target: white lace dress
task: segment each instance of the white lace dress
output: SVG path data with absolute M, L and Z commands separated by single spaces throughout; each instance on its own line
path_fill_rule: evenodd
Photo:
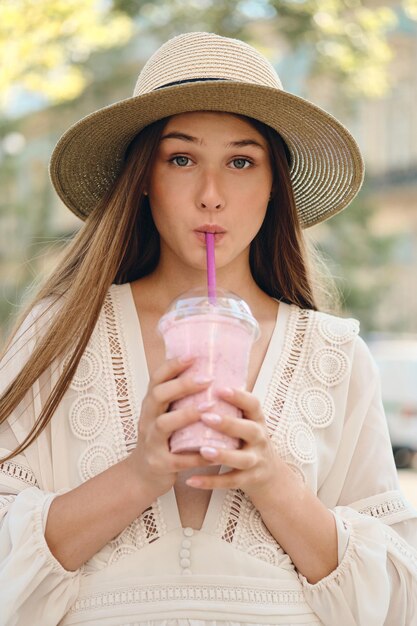
M 313 586 L 303 578 L 263 524 L 259 513 L 241 490 L 214 491 L 201 529 L 182 528 L 173 489 L 158 499 L 143 514 L 76 572 L 67 572 L 51 554 L 43 536 L 50 503 L 56 494 L 73 488 L 125 457 L 135 444 L 137 419 L 148 382 L 144 347 L 129 283 L 110 288 L 101 316 L 70 387 L 48 427 L 27 451 L 0 467 L 0 626 L 106 625 L 119 626 L 231 626 L 258 624 L 349 626 L 409 626 L 417 621 L 417 515 L 399 491 L 379 390 L 376 368 L 354 322 L 280 303 L 276 326 L 254 389 L 262 403 L 270 435 L 280 455 L 335 515 L 339 544 L 339 564 L 336 570 Z M 43 375 L 0 431 L 0 455 L 9 451 L 24 439 L 64 364 L 59 361 Z M 35 310 L 22 329 L 29 343 L 17 338 L 1 365 L 1 388 L 5 389 L 23 365 L 48 320 Z

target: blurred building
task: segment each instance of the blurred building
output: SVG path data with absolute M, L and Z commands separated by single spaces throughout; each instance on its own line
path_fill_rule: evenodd
M 400 332 L 417 333 L 417 106 L 417 22 L 407 18 L 403 10 L 397 9 L 398 25 L 389 37 L 393 58 L 389 66 L 389 73 L 392 89 L 384 98 L 373 100 L 364 100 L 357 102 L 353 111 L 342 106 L 336 111 L 331 111 L 333 92 L 329 93 L 314 82 L 309 94 L 315 102 L 334 113 L 351 131 L 360 145 L 366 165 L 366 182 L 367 204 L 377 207 L 370 227 L 375 234 L 396 236 L 395 250 L 389 267 L 385 268 L 391 278 L 386 294 L 376 313 L 375 328 Z M 322 225 L 313 229 L 315 237 L 320 241 Z M 374 268 L 379 271 L 384 268 Z
M 391 64 L 390 72 L 394 85 L 392 92 L 381 100 L 361 103 L 356 123 L 357 135 L 364 154 L 373 198 L 379 209 L 374 224 L 374 229 L 382 234 L 398 234 L 399 240 L 394 261 L 396 279 L 392 284 L 384 306 L 380 312 L 380 327 L 395 326 L 394 321 L 400 310 L 404 328 L 417 333 L 417 105 L 417 23 L 408 19 L 400 12 L 398 29 L 391 36 L 394 58 Z

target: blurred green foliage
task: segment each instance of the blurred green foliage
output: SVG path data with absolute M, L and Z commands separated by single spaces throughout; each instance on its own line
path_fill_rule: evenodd
M 303 46 L 311 59 L 311 74 L 328 76 L 339 81 L 340 92 L 346 97 L 363 96 L 377 97 L 385 93 L 390 84 L 386 64 L 392 56 L 385 34 L 396 25 L 396 14 L 388 0 L 385 4 L 369 5 L 361 0 L 224 0 L 220 2 L 212 0 L 112 0 L 100 3 L 90 0 L 3 0 L 0 6 L 0 54 L 3 62 L 0 71 L 0 90 L 4 103 L 17 86 L 40 93 L 52 103 L 78 97 L 92 77 L 88 70 L 88 61 L 92 53 L 115 46 L 122 46 L 135 34 L 154 32 L 162 41 L 179 32 L 206 30 L 256 43 L 267 56 L 274 55 L 274 44 L 252 40 L 254 23 L 267 24 L 270 32 L 293 49 Z M 417 16 L 416 0 L 404 0 L 409 17 Z
M 30 91 L 41 93 L 51 102 L 57 102 L 78 97 L 87 84 L 88 74 L 85 64 L 92 52 L 125 44 L 133 33 L 132 21 L 127 15 L 117 14 L 107 10 L 98 10 L 96 0 L 3 0 L 0 4 L 0 54 L 2 61 L 0 71 L 0 94 L 4 104 L 10 92 L 19 85 Z

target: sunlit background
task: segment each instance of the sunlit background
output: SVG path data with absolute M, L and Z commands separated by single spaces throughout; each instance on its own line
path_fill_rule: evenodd
M 64 206 L 52 189 L 48 174 L 48 159 L 61 133 L 83 116 L 96 109 L 131 95 L 138 74 L 145 61 L 166 39 L 179 33 L 202 30 L 239 38 L 256 46 L 275 66 L 287 90 L 307 98 L 331 112 L 349 127 L 361 146 L 367 166 L 364 188 L 349 209 L 324 224 L 310 229 L 309 235 L 327 259 L 342 296 L 341 314 L 357 318 L 381 368 L 387 412 L 398 466 L 417 467 L 417 428 L 417 0 L 394 1 L 354 0 L 152 0 L 2 0 L 0 7 L 0 269 L 0 341 L 4 339 L 20 305 L 32 285 L 52 269 L 58 252 L 81 224 Z

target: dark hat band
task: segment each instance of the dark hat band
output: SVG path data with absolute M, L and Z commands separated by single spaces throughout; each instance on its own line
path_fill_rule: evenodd
M 154 91 L 164 88 L 189 83 L 199 82 L 210 81 L 230 81 L 230 79 L 220 78 L 204 77 L 199 78 L 187 79 L 171 82 L 160 86 L 155 89 Z

